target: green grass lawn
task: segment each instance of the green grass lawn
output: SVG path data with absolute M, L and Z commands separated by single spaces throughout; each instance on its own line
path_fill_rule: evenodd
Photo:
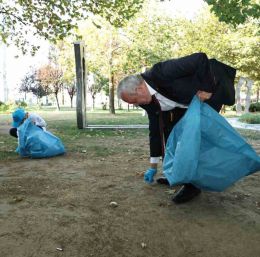
M 93 151 L 97 155 L 109 154 L 109 151 L 120 151 L 120 149 L 115 149 L 113 150 L 109 148 L 109 143 L 106 143 L 106 139 L 113 140 L 117 140 L 118 137 L 123 137 L 127 139 L 142 137 L 148 137 L 148 129 L 129 129 L 125 130 L 119 129 L 83 129 L 81 130 L 77 129 L 76 116 L 75 110 L 71 111 L 58 111 L 48 109 L 50 110 L 41 110 L 36 112 L 45 119 L 48 125 L 48 129 L 50 131 L 61 139 L 66 147 L 67 151 L 74 152 L 80 152 L 86 149 L 86 145 L 81 143 L 87 139 L 88 139 L 88 146 L 87 144 L 88 151 Z M 123 125 L 134 124 L 147 124 L 149 118 L 142 116 L 142 110 L 130 110 L 129 112 L 123 111 L 117 111 L 117 115 L 112 115 L 105 111 L 98 110 L 96 111 L 87 113 L 87 120 L 89 124 L 101 124 L 112 125 L 119 124 Z M 0 160 L 8 160 L 17 158 L 17 154 L 13 151 L 17 148 L 17 139 L 7 135 L 7 129 L 4 134 L 0 129 Z M 7 114 L 0 114 L 0 126 L 10 127 L 12 121 L 10 112 Z M 100 146 L 95 143 L 96 139 L 100 140 L 100 138 L 104 139 L 104 145 Z M 133 144 L 136 142 L 133 139 Z
M 76 112 L 69 110 L 56 111 L 51 109 L 46 110 L 41 110 L 36 112 L 45 119 L 48 125 L 48 130 L 49 130 L 56 135 L 61 138 L 68 152 L 79 152 L 88 147 L 88 151 L 92 151 L 101 156 L 105 153 L 109 155 L 109 151 L 120 151 L 120 149 L 110 149 L 109 144 L 109 140 L 117 140 L 118 137 L 122 137 L 133 142 L 134 145 L 139 138 L 146 137 L 148 141 L 148 129 L 85 129 L 81 130 L 77 129 L 76 120 Z M 98 110 L 96 111 L 87 113 L 87 119 L 89 124 L 102 124 L 111 125 L 120 124 L 124 125 L 131 124 L 147 124 L 149 119 L 145 116 L 142 116 L 142 110 L 118 111 L 116 115 L 112 115 L 105 111 Z M 6 134 L 7 130 L 0 130 L 0 160 L 8 160 L 17 158 L 17 155 L 14 151 L 17 145 L 17 140 Z M 260 140 L 260 133 L 256 131 L 244 130 L 238 130 L 245 138 L 252 140 Z M 0 114 L 0 126 L 10 127 L 11 121 L 11 113 L 7 114 Z M 96 144 L 97 139 L 103 139 L 104 144 L 101 147 Z M 80 142 L 86 141 L 87 137 L 87 145 Z
M 243 114 L 243 115 L 239 117 L 239 121 L 242 122 L 252 124 L 260 124 L 260 114 L 258 113 L 246 113 L 248 114 Z

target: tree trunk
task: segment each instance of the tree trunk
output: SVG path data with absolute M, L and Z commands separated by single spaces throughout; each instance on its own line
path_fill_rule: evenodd
M 114 84 L 114 75 L 112 70 L 113 64 L 113 55 L 112 42 L 112 38 L 110 39 L 109 48 L 110 53 L 109 64 L 109 111 L 111 114 L 115 114 L 114 99 L 114 91 L 115 87 Z
M 65 103 L 65 99 L 64 92 L 64 87 L 62 85 L 62 91 L 61 89 L 62 93 L 62 104 L 64 107 Z
M 58 98 L 58 93 L 55 93 L 55 96 L 58 110 L 60 111 L 60 108 Z
M 114 76 L 115 75 L 111 74 L 109 83 L 109 110 L 111 114 L 115 114 L 114 99 L 114 91 L 115 87 L 114 82 Z
M 94 111 L 95 105 L 95 98 L 96 97 L 92 96 L 92 111 Z
M 253 86 L 254 81 L 250 79 L 247 79 L 246 82 L 247 92 L 246 97 L 245 112 L 246 113 L 250 112 L 249 111 L 249 109 L 251 101 L 251 90 Z
M 73 108 L 73 96 L 74 95 L 70 96 L 71 108 Z
M 256 101 L 259 102 L 259 93 L 260 89 L 258 87 L 257 92 L 257 96 Z

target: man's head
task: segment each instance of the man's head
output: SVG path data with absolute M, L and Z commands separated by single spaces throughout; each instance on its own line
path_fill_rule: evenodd
M 130 104 L 139 105 L 148 104 L 152 101 L 151 95 L 147 87 L 143 78 L 139 75 L 131 75 L 126 77 L 122 80 L 120 82 L 117 89 L 118 97 L 119 98 Z
M 13 122 L 12 126 L 16 128 L 20 126 L 23 122 L 26 117 L 26 112 L 23 110 L 25 109 L 19 108 L 15 110 L 12 115 L 13 121 Z

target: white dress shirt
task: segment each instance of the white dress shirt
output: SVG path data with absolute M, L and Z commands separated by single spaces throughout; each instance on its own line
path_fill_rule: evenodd
M 154 95 L 159 102 L 160 106 L 162 111 L 168 111 L 173 109 L 177 107 L 182 108 L 188 108 L 188 106 L 186 105 L 181 104 L 171 100 L 165 97 L 159 93 L 150 86 L 145 82 L 148 89 L 151 95 Z M 150 163 L 159 163 L 160 157 L 150 157 Z

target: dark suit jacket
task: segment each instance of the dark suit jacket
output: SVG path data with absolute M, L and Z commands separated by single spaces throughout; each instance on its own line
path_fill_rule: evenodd
M 173 59 L 155 64 L 151 69 L 141 74 L 145 81 L 155 90 L 167 98 L 181 104 L 189 104 L 196 93 L 200 90 L 213 93 L 212 97 L 206 102 L 214 109 L 219 112 L 223 104 L 228 105 L 233 105 L 235 102 L 235 97 L 234 82 L 236 71 L 235 69 L 214 59 L 209 60 L 205 53 L 196 53 L 191 55 L 177 59 Z M 159 128 L 159 118 L 160 108 L 152 103 L 151 104 L 139 106 L 147 111 L 149 120 L 150 140 L 150 155 L 154 157 L 161 156 L 161 144 L 162 146 Z M 164 111 L 162 116 L 167 116 Z

